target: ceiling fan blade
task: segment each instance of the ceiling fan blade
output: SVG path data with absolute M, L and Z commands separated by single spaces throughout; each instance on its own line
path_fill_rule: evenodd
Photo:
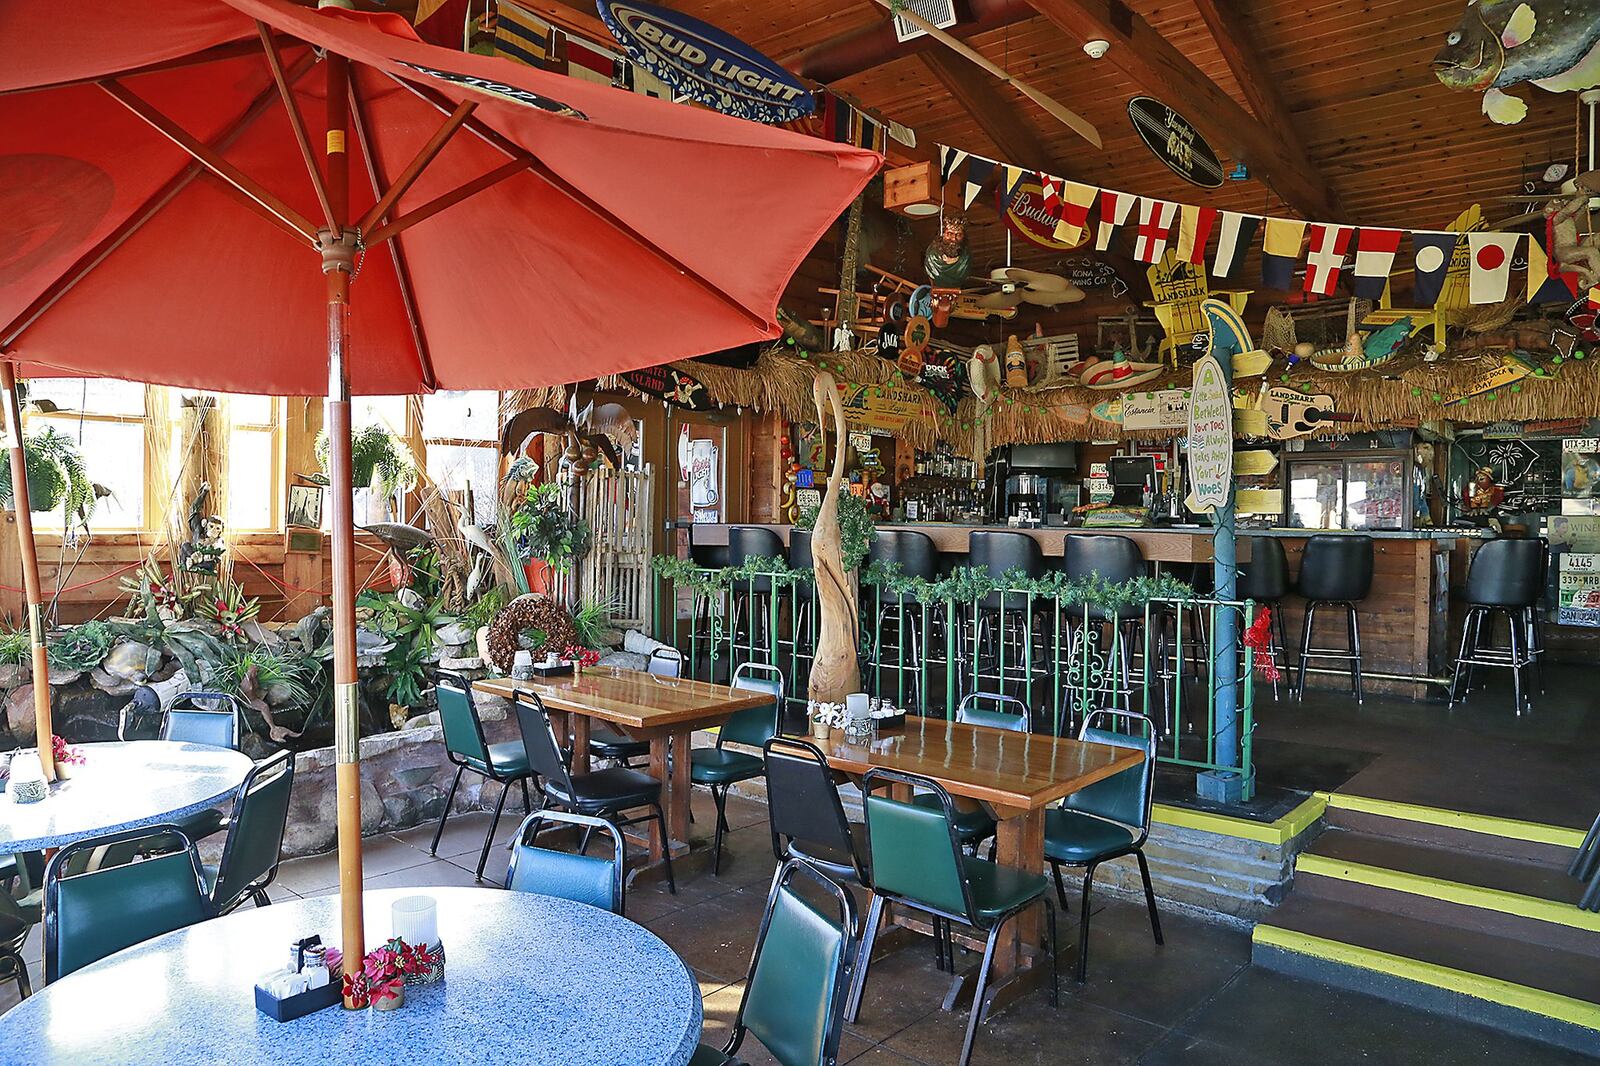
M 988 310 L 1004 310 L 1017 308 L 1026 298 L 1022 290 L 1018 290 L 1008 293 L 1002 291 L 979 297 L 975 302 L 975 306 Z
M 1104 147 L 1096 127 L 1087 120 L 1042 92 L 1012 76 L 978 52 L 940 29 L 907 6 L 896 9 L 891 0 L 875 0 L 880 6 L 904 18 L 942 44 L 980 67 L 998 79 L 1007 83 L 1098 148 Z
M 1085 293 L 1076 287 L 1069 285 L 1068 289 L 1063 291 L 1051 290 L 1041 290 L 1032 288 L 1019 290 L 1018 296 L 1024 301 L 1032 305 L 1052 307 L 1063 304 L 1077 303 L 1085 299 Z
M 1040 291 L 1067 291 L 1073 288 L 1072 283 L 1063 276 L 1019 268 L 1013 268 L 1008 271 L 1009 281 Z

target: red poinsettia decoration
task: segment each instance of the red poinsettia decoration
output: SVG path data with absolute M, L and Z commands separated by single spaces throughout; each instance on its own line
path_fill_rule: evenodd
M 71 748 L 60 735 L 52 735 L 52 750 L 54 761 L 59 764 L 63 763 L 75 765 L 85 763 L 86 757 L 80 750 Z
M 595 650 L 576 645 L 569 645 L 564 651 L 563 656 L 566 660 L 577 663 L 581 667 L 591 666 L 598 662 L 601 655 Z
M 397 998 L 402 994 L 405 977 L 425 974 L 440 962 L 438 951 L 427 946 L 412 946 L 397 936 L 365 955 L 360 971 L 343 975 L 343 994 L 357 1009 L 373 1003 Z M 338 964 L 330 960 L 330 966 Z

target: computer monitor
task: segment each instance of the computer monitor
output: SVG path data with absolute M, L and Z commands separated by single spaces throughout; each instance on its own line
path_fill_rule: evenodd
M 1147 488 L 1153 493 L 1157 491 L 1156 462 L 1154 456 L 1120 456 L 1109 459 L 1109 478 L 1112 489 L 1112 502 L 1118 505 L 1137 506 L 1145 503 L 1144 494 Z

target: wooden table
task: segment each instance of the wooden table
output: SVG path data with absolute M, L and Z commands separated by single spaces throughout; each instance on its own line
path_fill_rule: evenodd
M 476 690 L 511 700 L 517 690 L 534 691 L 552 714 L 568 719 L 556 728 L 573 739 L 572 773 L 577 774 L 588 771 L 591 718 L 622 727 L 650 745 L 650 773 L 662 782 L 669 842 L 675 858 L 689 848 L 690 781 L 688 752 L 693 731 L 723 724 L 734 712 L 771 703 L 771 694 L 689 679 L 679 679 L 612 667 L 590 667 L 579 675 L 521 681 L 504 678 L 485 679 L 473 683 Z M 649 845 L 650 863 L 659 863 L 664 857 L 663 843 L 652 833 Z M 668 760 L 669 743 L 679 753 L 677 759 Z
M 937 718 L 908 716 L 904 727 L 882 730 L 871 740 L 848 740 L 837 730 L 827 742 L 812 738 L 832 768 L 858 779 L 873 768 L 885 768 L 923 776 L 938 782 L 953 796 L 981 802 L 994 816 L 998 825 L 996 859 L 1001 864 L 1036 874 L 1043 872 L 1045 808 L 1057 800 L 1140 763 L 1145 758 L 1141 750 L 960 724 Z M 1041 937 L 1039 909 L 1030 908 L 1009 923 L 997 944 L 989 994 L 977 1008 L 986 1014 L 1007 1005 L 1032 986 L 1048 966 L 1035 962 Z M 976 970 L 959 976 L 944 1004 L 949 1010 L 970 996 Z M 899 799 L 910 799 L 902 785 L 894 787 Z

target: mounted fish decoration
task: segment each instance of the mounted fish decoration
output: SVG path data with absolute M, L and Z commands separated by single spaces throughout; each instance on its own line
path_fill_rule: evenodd
M 1468 5 L 1462 21 L 1446 36 L 1446 44 L 1433 61 L 1435 73 L 1444 86 L 1457 90 L 1484 90 L 1483 111 L 1496 124 L 1516 124 L 1528 114 L 1526 102 L 1501 90 L 1528 81 L 1550 92 L 1577 92 L 1600 84 L 1600 0 L 1476 0 Z

